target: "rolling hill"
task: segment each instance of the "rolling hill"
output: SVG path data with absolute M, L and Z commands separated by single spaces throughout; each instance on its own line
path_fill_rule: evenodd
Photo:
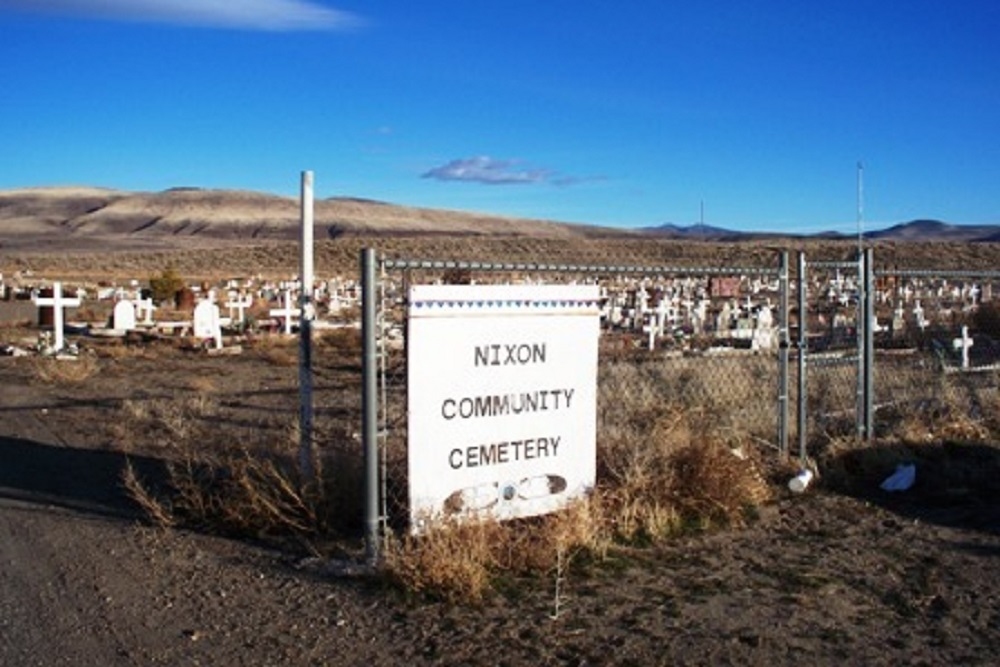
M 178 188 L 152 193 L 81 187 L 57 187 L 0 191 L 0 232 L 5 245 L 34 242 L 90 244 L 113 237 L 130 245 L 165 245 L 238 240 L 291 240 L 299 237 L 299 199 L 248 191 Z M 401 206 L 357 198 L 334 198 L 314 201 L 315 238 L 334 238 L 344 235 L 389 235 L 520 236 L 538 238 L 585 238 L 628 235 L 629 231 L 549 221 L 521 219 L 493 215 Z
M 160 192 L 136 192 L 90 187 L 44 187 L 0 191 L 0 247 L 9 250 L 42 249 L 46 250 L 157 249 L 203 248 L 229 244 L 296 240 L 299 235 L 299 199 L 251 191 L 192 188 L 174 188 Z M 836 233 L 810 235 L 740 232 L 704 225 L 663 225 L 638 229 L 623 229 L 468 212 L 411 207 L 358 198 L 338 197 L 315 201 L 315 233 L 316 240 L 358 237 L 398 237 L 513 238 L 573 241 L 605 239 L 650 239 L 728 243 L 752 241 L 807 240 L 846 241 L 852 237 Z M 865 234 L 869 240 L 893 242 L 1000 242 L 1000 225 L 957 225 L 931 220 L 916 220 Z

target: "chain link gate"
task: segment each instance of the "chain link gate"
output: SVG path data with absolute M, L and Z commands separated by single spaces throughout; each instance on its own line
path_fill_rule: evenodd
M 870 438 L 871 393 L 869 315 L 871 285 L 870 264 L 862 253 L 855 261 L 823 261 L 808 263 L 805 253 L 799 252 L 796 276 L 797 303 L 796 308 L 797 394 L 796 398 L 799 457 L 806 457 L 809 442 L 821 435 L 827 439 L 853 435 L 860 439 Z
M 481 262 L 377 258 L 371 249 L 362 252 L 364 384 L 365 388 L 363 437 L 366 461 L 366 541 L 371 558 L 377 557 L 381 533 L 405 529 L 407 513 L 407 391 L 406 341 L 409 286 L 439 282 L 597 283 L 603 296 L 598 378 L 597 433 L 599 460 L 602 446 L 611 446 L 638 430 L 648 430 L 665 415 L 691 414 L 715 437 L 728 442 L 753 443 L 785 454 L 789 436 L 789 280 L 788 253 L 775 252 L 772 266 L 722 267 L 687 267 Z

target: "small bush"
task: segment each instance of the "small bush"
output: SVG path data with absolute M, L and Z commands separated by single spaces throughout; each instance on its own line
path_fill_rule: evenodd
M 155 303 L 173 302 L 176 294 L 182 290 L 186 285 L 184 280 L 173 267 L 168 267 L 162 271 L 159 275 L 154 275 L 149 278 L 151 297 Z

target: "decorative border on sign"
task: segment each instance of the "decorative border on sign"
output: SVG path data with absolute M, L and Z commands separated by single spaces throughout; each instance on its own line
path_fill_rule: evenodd
M 436 300 L 414 301 L 410 304 L 415 308 L 442 309 L 520 309 L 524 308 L 539 309 L 574 309 L 598 307 L 599 299 L 573 300 L 518 300 Z
M 598 286 L 593 285 L 416 285 L 410 288 L 409 297 L 410 317 L 423 317 L 479 315 L 574 315 L 595 314 L 599 312 L 600 298 Z

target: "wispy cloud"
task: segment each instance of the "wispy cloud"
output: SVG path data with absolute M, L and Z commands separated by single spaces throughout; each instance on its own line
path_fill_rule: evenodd
M 486 156 L 475 157 L 456 159 L 423 173 L 422 177 L 436 180 L 473 182 L 492 185 L 529 184 L 548 184 L 560 186 L 574 185 L 590 179 L 561 175 L 552 170 L 537 168 L 524 168 L 519 160 L 497 159 Z
M 351 13 L 327 7 L 311 0 L 0 0 L 0 9 L 9 8 L 26 11 L 95 18 L 194 26 L 277 31 L 346 29 L 360 25 L 362 19 Z

